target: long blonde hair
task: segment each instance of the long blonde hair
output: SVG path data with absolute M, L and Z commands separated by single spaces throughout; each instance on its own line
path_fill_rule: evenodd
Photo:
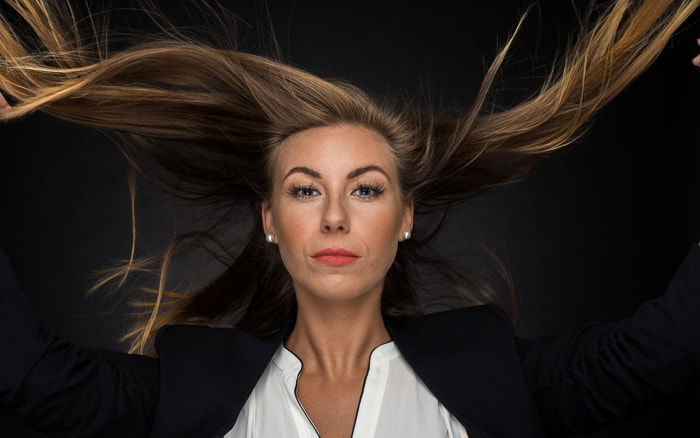
M 117 279 L 120 287 L 131 272 L 154 273 L 158 286 L 141 288 L 154 299 L 133 301 L 143 316 L 121 340 L 131 340 L 130 352 L 149 353 L 154 333 L 165 324 L 200 324 L 235 327 L 263 338 L 275 332 L 295 304 L 292 282 L 274 246 L 265 243 L 259 214 L 261 201 L 270 197 L 272 165 L 278 145 L 292 133 L 311 127 L 353 122 L 377 131 L 386 138 L 397 160 L 403 199 L 414 201 L 417 215 L 452 206 L 474 196 L 520 180 L 540 158 L 581 138 L 594 114 L 650 66 L 677 29 L 699 5 L 700 0 L 619 0 L 608 4 L 596 20 L 584 19 L 579 38 L 570 46 L 536 92 L 511 108 L 486 110 L 490 90 L 527 12 L 520 17 L 514 31 L 489 65 L 474 101 L 462 115 L 446 109 L 427 109 L 374 96 L 345 81 L 313 75 L 272 56 L 262 56 L 203 43 L 169 27 L 165 36 L 151 37 L 109 55 L 97 30 L 87 38 L 69 5 L 38 0 L 6 0 L 29 27 L 33 36 L 25 36 L 6 16 L 0 17 L 0 89 L 12 99 L 13 107 L 0 113 L 0 120 L 10 120 L 40 110 L 59 118 L 119 134 L 118 146 L 133 169 L 129 182 L 132 217 L 132 250 L 128 261 L 103 271 L 88 294 Z M 507 301 L 478 278 L 468 278 L 426 249 L 442 222 L 433 230 L 413 228 L 414 237 L 402 243 L 386 277 L 382 299 L 382 312 L 395 316 L 419 315 L 426 310 L 418 303 L 419 265 L 430 265 L 440 273 L 445 284 L 469 305 L 496 301 L 516 323 L 514 297 Z M 135 175 L 143 176 L 170 195 L 210 208 L 211 223 L 206 229 L 179 234 L 161 253 L 135 259 Z M 180 291 L 167 287 L 168 272 L 175 259 L 198 248 L 206 249 L 225 269 L 203 287 Z M 256 218 L 244 243 L 233 247 L 219 239 L 223 229 L 235 221 L 242 205 Z

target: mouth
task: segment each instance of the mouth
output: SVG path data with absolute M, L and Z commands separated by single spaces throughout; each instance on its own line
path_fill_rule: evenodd
M 340 266 L 353 263 L 361 258 L 361 257 L 351 251 L 344 248 L 327 248 L 312 255 L 313 258 L 318 262 L 333 266 Z
M 312 258 L 318 262 L 333 266 L 341 266 L 353 263 L 357 261 L 361 257 L 356 257 L 340 255 L 336 254 L 337 255 L 323 255 L 314 257 Z

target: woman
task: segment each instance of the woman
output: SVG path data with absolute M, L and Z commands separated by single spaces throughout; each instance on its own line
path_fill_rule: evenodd
M 29 56 L 6 19 L 0 28 L 2 57 L 0 87 L 18 102 L 1 113 L 5 120 L 40 109 L 65 119 L 126 134 L 123 150 L 137 172 L 154 177 L 145 167 L 150 159 L 166 171 L 152 179 L 174 194 L 199 202 L 227 206 L 234 200 L 248 201 L 259 219 L 239 255 L 222 246 L 215 250 L 228 269 L 207 286 L 187 295 L 164 290 L 169 262 L 217 230 L 181 237 L 160 257 L 131 262 L 104 280 L 161 263 L 160 280 L 149 319 L 134 329 L 131 354 L 82 348 L 43 331 L 5 261 L 2 278 L 3 369 L 0 404 L 17 417 L 55 435 L 248 436 L 539 436 L 589 430 L 630 414 L 661 394 L 674 392 L 698 375 L 697 323 L 700 251 L 694 244 L 664 298 L 644 304 L 632 318 L 612 324 L 594 324 L 552 339 L 526 340 L 515 338 L 511 318 L 496 305 L 488 291 L 454 286 L 472 306 L 423 316 L 417 304 L 411 270 L 421 255 L 413 226 L 414 208 L 435 208 L 428 201 L 451 203 L 517 180 L 540 156 L 571 143 L 594 113 L 644 70 L 699 3 L 646 1 L 635 7 L 617 1 L 574 47 L 560 75 L 552 75 L 538 95 L 510 109 L 492 113 L 481 112 L 485 96 L 512 38 L 491 66 L 472 109 L 464 116 L 382 106 L 351 85 L 325 80 L 271 60 L 239 52 L 214 49 L 179 38 L 142 45 L 102 59 L 80 50 L 58 13 L 39 1 L 11 2 L 48 49 L 52 60 Z M 158 357 L 143 355 L 154 343 Z M 229 325 L 231 314 L 240 311 L 239 321 Z

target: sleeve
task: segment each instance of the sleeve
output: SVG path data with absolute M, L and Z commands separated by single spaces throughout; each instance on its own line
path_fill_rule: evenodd
M 158 398 L 158 359 L 95 348 L 82 347 L 67 341 L 42 328 L 33 305 L 21 288 L 4 252 L 0 249 L 0 408 L 4 413 L 37 430 L 55 437 L 144 437 L 148 434 Z
M 631 416 L 657 400 L 681 394 L 700 377 L 700 246 L 695 242 L 671 280 L 663 296 L 650 300 L 641 305 L 631 317 L 619 321 L 591 323 L 564 334 L 533 339 L 516 338 L 520 358 L 526 377 L 547 431 L 553 436 L 565 436 L 593 430 L 620 419 Z

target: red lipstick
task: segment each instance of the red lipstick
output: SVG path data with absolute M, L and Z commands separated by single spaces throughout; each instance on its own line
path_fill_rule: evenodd
M 319 251 L 312 255 L 315 260 L 332 266 L 340 266 L 352 263 L 358 260 L 361 257 L 351 251 L 343 248 L 326 248 L 326 249 Z

